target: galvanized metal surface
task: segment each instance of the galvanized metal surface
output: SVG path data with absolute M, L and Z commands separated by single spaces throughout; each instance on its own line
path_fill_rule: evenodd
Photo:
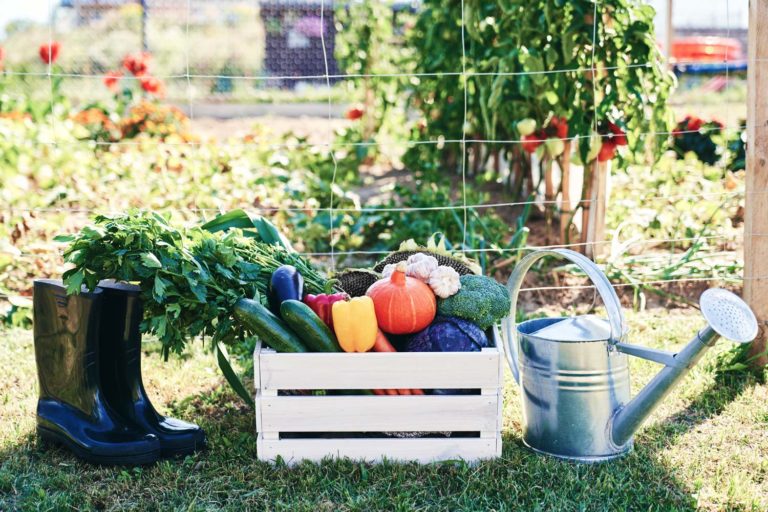
M 559 321 L 556 317 L 525 321 L 517 327 L 520 338 L 519 357 L 523 403 L 524 428 L 523 439 L 526 444 L 538 451 L 565 458 L 600 460 L 613 457 L 628 450 L 629 446 L 616 447 L 606 433 L 606 427 L 615 411 L 630 401 L 628 357 L 623 353 L 610 349 L 607 340 L 580 342 L 560 342 L 527 334 Z
M 755 315 L 743 300 L 731 292 L 723 289 L 714 288 L 704 291 L 700 298 L 700 304 L 701 312 L 713 330 L 726 339 L 739 343 L 751 342 L 758 334 L 758 325 Z

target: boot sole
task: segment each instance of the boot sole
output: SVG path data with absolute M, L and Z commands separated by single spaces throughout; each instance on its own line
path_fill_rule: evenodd
M 190 445 L 175 449 L 169 448 L 161 448 L 161 458 L 168 459 L 178 458 L 202 451 L 207 450 L 207 440 L 204 439 L 203 441 Z
M 74 443 L 66 437 L 56 432 L 46 428 L 37 426 L 37 437 L 45 443 L 56 446 L 62 446 L 79 458 L 91 463 L 101 465 L 144 465 L 153 463 L 159 460 L 160 456 L 159 450 L 154 450 L 147 452 L 132 455 L 114 456 L 93 454 Z

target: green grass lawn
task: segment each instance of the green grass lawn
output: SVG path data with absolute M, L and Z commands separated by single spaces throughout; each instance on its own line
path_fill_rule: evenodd
M 257 462 L 253 415 L 224 385 L 212 357 L 199 348 L 191 356 L 162 363 L 153 344 L 148 345 L 144 356 L 145 382 L 157 406 L 164 411 L 201 424 L 209 434 L 210 450 L 194 456 L 138 468 L 93 467 L 82 463 L 64 451 L 39 449 L 34 435 L 36 380 L 31 332 L 22 330 L 0 331 L 0 375 L 0 510 L 40 510 L 95 509 L 120 510 L 289 510 L 293 511 L 384 510 L 755 510 L 768 510 L 768 386 L 743 377 L 716 379 L 709 367 L 718 353 L 729 347 L 722 341 L 658 409 L 636 437 L 636 450 L 625 458 L 600 465 L 578 465 L 536 455 L 522 447 L 518 396 L 510 376 L 504 410 L 504 451 L 500 460 L 472 465 L 456 462 L 430 465 L 398 464 L 367 465 L 346 460 L 290 467 Z M 655 311 L 629 316 L 633 341 L 670 349 L 688 340 L 700 325 L 698 313 Z M 637 390 L 649 380 L 658 366 L 638 360 L 632 360 L 633 389 Z

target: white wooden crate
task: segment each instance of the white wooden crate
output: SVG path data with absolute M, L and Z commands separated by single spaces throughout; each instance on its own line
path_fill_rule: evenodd
M 270 461 L 280 456 L 290 465 L 304 459 L 318 461 L 326 457 L 347 457 L 369 461 L 392 460 L 412 460 L 424 463 L 442 460 L 462 459 L 472 461 L 497 457 L 501 455 L 502 358 L 498 349 L 490 348 L 477 352 L 433 353 L 279 353 L 258 346 L 255 353 L 256 419 L 258 459 Z M 351 395 L 301 396 L 278 394 L 284 390 L 362 390 L 399 388 L 414 389 L 477 389 L 477 395 L 382 396 Z M 405 438 L 387 437 L 384 432 L 452 432 L 461 434 Z

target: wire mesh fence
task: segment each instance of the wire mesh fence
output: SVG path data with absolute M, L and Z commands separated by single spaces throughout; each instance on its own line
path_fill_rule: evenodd
M 262 151 L 327 151 L 331 161 L 330 186 L 325 197 L 305 197 L 299 206 L 259 205 L 244 194 L 242 203 L 227 200 L 226 207 L 241 207 L 267 215 L 286 214 L 327 215 L 327 250 L 303 252 L 306 256 L 328 258 L 333 269 L 339 257 L 376 257 L 388 251 L 339 248 L 338 215 L 359 216 L 386 213 L 415 213 L 426 218 L 438 212 L 456 212 L 460 218 L 462 250 L 470 254 L 492 253 L 500 257 L 538 248 L 615 245 L 617 240 L 574 241 L 513 247 L 473 247 L 467 245 L 470 217 L 492 210 L 562 206 L 562 197 L 546 198 L 536 189 L 531 199 L 477 202 L 468 197 L 468 182 L 476 178 L 470 169 L 487 146 L 517 146 L 546 139 L 483 137 L 467 131 L 469 104 L 477 102 L 471 81 L 483 77 L 529 78 L 538 75 L 563 74 L 588 86 L 594 73 L 612 73 L 620 67 L 599 66 L 594 57 L 603 5 L 596 1 L 592 8 L 592 62 L 556 69 L 479 72 L 467 53 L 466 12 L 464 0 L 455 26 L 461 35 L 461 68 L 436 71 L 348 72 L 340 68 L 336 56 L 336 37 L 347 28 L 335 14 L 347 4 L 325 0 L 240 1 L 162 0 L 122 1 L 50 0 L 47 23 L 6 34 L 4 76 L 10 79 L 4 93 L 49 102 L 52 114 L 62 97 L 78 110 L 114 96 L 106 81 L 123 66 L 125 56 L 152 53 L 152 75 L 164 82 L 166 101 L 180 107 L 192 120 L 224 103 L 242 106 L 243 111 L 258 101 L 275 104 L 296 99 L 282 95 L 286 90 L 305 101 L 320 104 L 329 125 L 338 119 L 337 104 L 347 102 L 352 81 L 367 78 L 423 81 L 452 79 L 461 87 L 462 97 L 452 99 L 463 113 L 463 123 L 434 138 L 339 140 L 329 135 L 325 140 L 283 139 L 260 135 L 257 139 L 223 140 L 215 144 L 232 150 L 258 147 Z M 410 148 L 424 145 L 439 149 L 459 148 L 454 198 L 438 205 L 352 205 L 338 194 L 338 153 L 363 148 Z M 194 200 L 163 204 L 162 197 L 175 180 L 166 176 L 166 189 L 158 188 L 159 200 L 127 204 L 93 197 L 81 203 L 56 197 L 44 206 L 33 201 L 4 199 L 0 205 L 5 223 L 18 223 L 18 215 L 69 215 L 78 219 L 77 226 L 96 213 L 113 213 L 131 206 L 148 207 L 187 215 L 210 217 L 225 206 L 197 206 Z M 30 143 L 49 146 L 55 151 L 69 146 L 90 151 L 133 147 L 141 151 L 161 151 L 168 155 L 191 148 L 203 151 L 209 140 L 162 140 L 149 145 L 143 140 L 81 140 L 59 134 L 72 128 L 68 120 L 50 114 L 50 130 Z M 738 225 L 712 225 L 704 234 L 635 239 L 622 248 L 653 247 L 660 259 L 674 257 L 692 242 L 707 242 L 710 256 L 740 260 L 738 250 L 743 231 Z M 723 208 L 738 208 L 745 196 L 744 190 L 708 191 L 681 194 L 651 191 L 643 198 L 617 198 L 608 204 L 629 208 L 648 202 L 723 201 Z M 739 284 L 740 275 L 716 273 L 712 275 L 617 283 L 619 287 L 715 279 Z M 405 30 L 406 18 L 423 7 L 419 2 L 388 3 L 394 32 Z M 63 43 L 57 62 L 41 63 L 37 54 L 39 42 Z M 643 134 L 659 140 L 701 130 L 654 130 Z M 38 258 L 44 249 L 25 247 L 12 254 L 19 258 Z M 573 133 L 559 140 L 575 143 L 592 137 L 591 133 Z M 622 63 L 621 69 L 655 67 L 658 62 Z M 122 72 L 121 79 L 144 87 L 143 77 Z M 727 56 L 723 63 L 726 89 L 732 80 Z M 742 132 L 744 124 L 727 126 L 725 132 Z M 730 3 L 723 1 L 723 16 L 729 17 Z M 598 107 L 595 102 L 593 118 L 597 132 Z M 579 204 L 588 205 L 592 200 L 585 197 Z M 730 36 L 730 28 L 724 28 L 721 35 Z M 563 287 L 532 287 L 537 290 Z

